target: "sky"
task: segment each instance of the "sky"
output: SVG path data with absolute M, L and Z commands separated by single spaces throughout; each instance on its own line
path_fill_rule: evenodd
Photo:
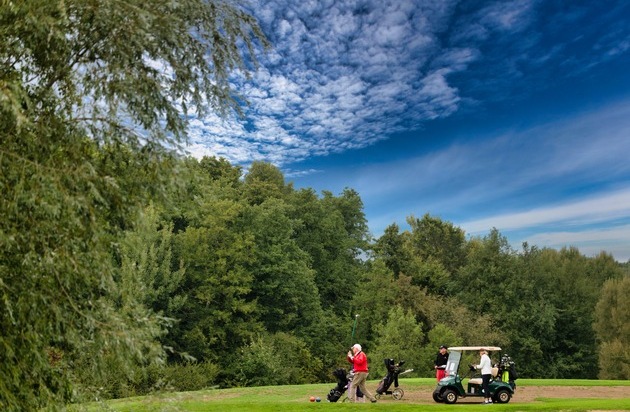
M 630 261 L 630 1 L 532 0 L 469 1 L 443 0 L 319 0 L 253 0 L 248 6 L 272 43 L 271 51 L 259 56 L 260 66 L 248 79 L 237 73 L 232 78 L 233 87 L 248 101 L 243 118 L 191 118 L 188 152 L 195 157 L 218 156 L 245 167 L 253 161 L 273 162 L 295 186 L 340 194 L 347 187 L 359 192 L 372 236 L 378 237 L 394 222 L 403 230 L 409 229 L 405 219 L 429 214 L 462 228 L 468 236 L 483 236 L 496 227 L 517 251 L 525 241 L 531 246 L 559 248 L 575 246 L 587 257 L 605 251 L 621 262 Z

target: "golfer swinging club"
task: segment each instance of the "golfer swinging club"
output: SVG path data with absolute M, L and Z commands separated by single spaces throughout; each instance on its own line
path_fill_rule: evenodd
M 348 352 L 347 357 L 348 361 L 352 363 L 355 374 L 353 380 L 353 386 L 358 387 L 363 394 L 369 398 L 372 403 L 376 403 L 376 398 L 366 389 L 366 381 L 368 374 L 368 365 L 367 356 L 362 351 L 361 345 L 357 343 L 352 346 L 351 351 Z M 351 402 L 356 402 L 356 393 L 353 389 L 348 395 Z

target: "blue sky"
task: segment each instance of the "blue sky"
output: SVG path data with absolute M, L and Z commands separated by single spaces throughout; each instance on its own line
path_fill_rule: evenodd
M 605 250 L 622 262 L 630 260 L 630 13 L 630 1 L 503 0 L 499 1 L 380 0 L 330 1 L 260 0 L 249 5 L 274 46 L 261 60 L 261 66 L 249 80 L 236 73 L 233 85 L 249 102 L 244 119 L 192 118 L 189 151 L 193 156 L 220 156 L 245 167 L 254 160 L 270 161 L 280 167 L 293 185 L 340 193 L 346 186 L 360 193 L 372 235 L 379 236 L 392 222 L 407 230 L 406 218 L 430 213 L 463 228 L 469 236 L 483 235 L 494 226 L 518 249 L 523 241 L 542 247 L 576 246 L 588 257 Z

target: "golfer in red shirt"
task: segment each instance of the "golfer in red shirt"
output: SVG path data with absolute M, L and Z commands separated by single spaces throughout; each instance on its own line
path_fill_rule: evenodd
M 361 344 L 355 344 L 348 353 L 347 356 L 348 361 L 353 364 L 354 374 L 353 382 L 353 387 L 358 387 L 364 395 L 368 397 L 372 403 L 376 403 L 376 398 L 366 389 L 366 381 L 368 374 L 368 363 L 367 356 L 362 351 Z M 353 389 L 352 393 L 348 393 L 351 402 L 356 402 L 356 393 Z

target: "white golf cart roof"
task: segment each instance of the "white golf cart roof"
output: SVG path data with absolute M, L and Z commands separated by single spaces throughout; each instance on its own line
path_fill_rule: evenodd
M 496 346 L 456 346 L 452 347 L 449 347 L 448 350 L 461 351 L 478 351 L 483 349 L 489 351 L 501 351 L 501 348 Z

